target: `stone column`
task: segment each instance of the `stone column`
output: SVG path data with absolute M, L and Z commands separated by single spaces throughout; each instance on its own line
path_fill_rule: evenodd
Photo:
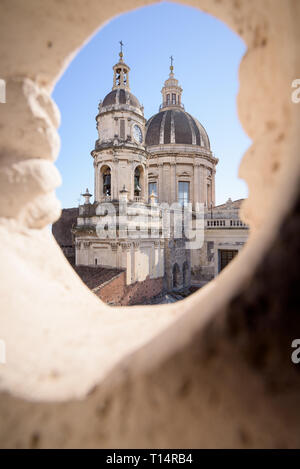
M 142 196 L 143 196 L 145 202 L 147 203 L 149 199 L 148 188 L 148 170 L 144 165 L 143 168 L 143 184 L 144 188 Z
M 131 270 L 131 275 L 132 283 L 141 280 L 138 278 L 137 261 L 137 257 L 139 250 L 140 245 L 139 241 L 133 241 L 132 259 Z
M 118 165 L 119 162 L 116 158 L 112 164 L 112 168 L 111 183 L 112 184 L 111 197 L 113 199 L 118 199 L 119 195 L 119 190 L 122 188 L 119 188 L 118 179 L 119 170 Z
M 163 163 L 158 163 L 159 176 L 158 185 L 158 202 L 160 202 L 160 203 L 165 201 L 164 198 L 164 192 L 163 175 Z
M 149 267 L 149 276 L 151 279 L 155 277 L 155 246 L 153 241 L 151 244 L 150 252 Z
M 193 208 L 195 208 L 195 204 L 201 200 L 199 199 L 200 193 L 200 189 L 201 185 L 200 176 L 200 164 L 197 162 L 196 161 L 193 167 L 194 173 L 194 193 L 192 202 L 193 204 Z
M 167 163 L 168 164 L 164 164 L 163 171 L 163 177 L 164 185 L 163 183 L 164 195 L 164 201 L 168 203 L 170 203 L 171 196 L 170 191 L 170 184 L 171 176 L 170 169 L 170 165 Z
M 132 271 L 131 256 L 132 258 L 131 249 L 131 243 L 129 242 L 123 242 L 122 244 L 121 242 L 122 252 L 122 265 L 126 270 L 126 284 L 128 285 L 132 283 Z
M 101 196 L 100 191 L 100 171 L 99 166 L 100 168 L 100 164 L 97 160 L 95 168 L 95 199 L 96 201 L 100 201 Z
M 94 200 L 96 201 L 98 200 L 97 187 L 97 164 L 95 160 L 95 158 L 93 163 L 94 171 Z
M 118 253 L 119 249 L 118 249 L 119 247 L 117 242 L 112 242 L 110 246 L 111 246 L 112 256 L 112 266 L 118 268 L 120 267 L 119 262 L 119 257 Z
M 134 200 L 134 162 L 128 162 L 127 169 L 127 182 L 129 190 L 129 200 Z
M 212 203 L 214 207 L 215 205 L 215 177 L 216 171 L 214 168 L 212 171 Z
M 158 278 L 160 273 L 160 241 L 155 241 L 154 244 L 154 253 L 153 278 Z
M 81 243 L 80 241 L 76 241 L 75 244 L 75 265 L 80 265 L 81 263 Z
M 176 162 L 172 162 L 171 165 L 170 170 L 171 168 L 170 174 L 171 172 L 171 180 L 170 197 L 170 202 L 168 203 L 172 203 L 175 202 L 177 198 L 176 195 Z
M 164 252 L 164 240 L 162 240 L 160 241 L 159 252 L 159 277 L 163 277 L 165 273 Z
M 206 169 L 204 165 L 200 165 L 200 192 L 201 196 L 200 201 L 201 202 L 205 204 L 206 202 L 206 174 L 205 176 Z

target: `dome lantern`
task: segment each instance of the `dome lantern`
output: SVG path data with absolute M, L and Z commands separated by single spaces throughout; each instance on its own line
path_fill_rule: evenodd
M 170 57 L 171 62 L 170 69 L 169 78 L 165 81 L 164 86 L 161 91 L 163 99 L 160 109 L 171 108 L 184 108 L 181 102 L 182 89 L 174 75 L 173 56 Z
M 119 55 L 119 62 L 113 66 L 114 73 L 113 82 L 113 86 L 112 90 L 123 89 L 130 90 L 129 83 L 129 74 L 130 68 L 123 60 L 123 47 L 124 45 L 121 39 L 120 43 L 120 47 L 121 47 Z

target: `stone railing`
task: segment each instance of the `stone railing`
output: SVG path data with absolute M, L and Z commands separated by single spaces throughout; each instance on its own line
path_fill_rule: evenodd
M 111 196 L 104 196 L 100 197 L 100 198 L 99 202 L 103 203 L 104 202 L 109 202 L 113 199 L 112 198 Z
M 133 199 L 134 202 L 139 202 L 143 203 L 145 200 L 143 196 L 134 196 Z
M 239 228 L 248 229 L 248 226 L 239 219 L 207 219 L 206 222 L 206 227 L 211 229 L 230 228 Z

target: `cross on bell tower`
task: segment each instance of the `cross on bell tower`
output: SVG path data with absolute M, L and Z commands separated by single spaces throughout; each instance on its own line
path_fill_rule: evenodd
M 119 57 L 123 57 L 123 47 L 124 45 L 122 41 L 123 40 L 119 41 L 121 50 L 120 51 L 119 55 L 121 56 Z

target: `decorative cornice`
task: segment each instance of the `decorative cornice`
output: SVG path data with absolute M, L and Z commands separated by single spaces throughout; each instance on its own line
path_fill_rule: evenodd
M 114 106 L 109 109 L 105 109 L 109 107 L 102 107 L 101 111 L 98 113 L 95 119 L 98 120 L 98 118 L 106 114 L 114 113 L 122 111 L 126 111 L 131 113 L 137 116 L 141 119 L 142 119 L 144 124 L 146 124 L 147 120 L 144 116 L 141 110 L 140 113 L 136 111 L 137 108 L 128 104 L 120 104 L 116 105 L 111 105 Z

